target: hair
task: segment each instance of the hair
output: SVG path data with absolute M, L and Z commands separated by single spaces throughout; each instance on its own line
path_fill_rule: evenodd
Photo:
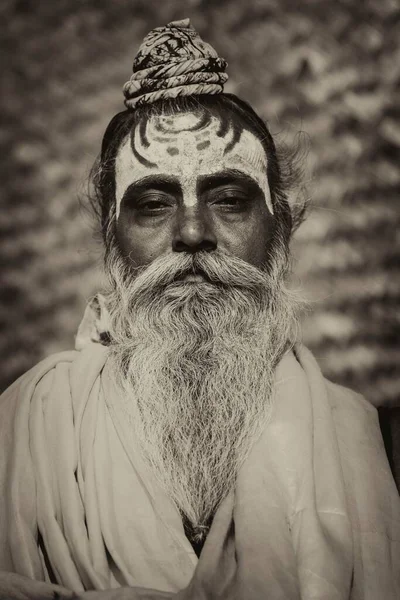
M 276 230 L 273 237 L 278 236 L 287 246 L 293 232 L 304 219 L 307 204 L 306 200 L 289 204 L 288 197 L 291 190 L 299 185 L 301 173 L 301 162 L 298 158 L 298 148 L 291 150 L 286 146 L 281 148 L 279 154 L 267 125 L 257 114 L 250 105 L 233 94 L 185 96 L 157 101 L 152 104 L 143 106 L 134 110 L 125 110 L 115 115 L 108 125 L 103 138 L 101 152 L 92 169 L 90 176 L 92 191 L 89 195 L 90 202 L 99 222 L 107 256 L 110 249 L 115 241 L 116 212 L 115 189 L 115 162 L 118 151 L 122 143 L 137 125 L 153 116 L 168 116 L 182 112 L 202 112 L 209 111 L 213 116 L 220 117 L 225 114 L 229 115 L 233 121 L 249 130 L 260 140 L 267 157 L 267 175 L 274 212 Z

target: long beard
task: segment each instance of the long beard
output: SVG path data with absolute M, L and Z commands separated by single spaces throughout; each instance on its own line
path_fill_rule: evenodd
M 266 273 L 237 258 L 216 252 L 194 254 L 174 253 L 156 260 L 147 268 L 135 273 L 114 248 L 107 259 L 107 269 L 113 288 L 107 299 L 110 316 L 111 358 L 116 379 L 122 389 L 123 407 L 137 445 L 162 487 L 181 512 L 192 531 L 192 537 L 198 541 L 205 536 L 217 507 L 235 484 L 236 476 L 252 445 L 266 424 L 270 415 L 275 366 L 294 339 L 298 302 L 284 284 L 287 256 L 283 249 L 276 248 L 271 271 Z M 204 274 L 208 280 L 199 284 L 182 281 L 181 276 L 193 272 Z

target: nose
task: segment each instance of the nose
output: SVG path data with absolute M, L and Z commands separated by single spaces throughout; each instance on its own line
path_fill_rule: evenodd
M 203 210 L 198 207 L 186 207 L 181 210 L 177 217 L 177 221 L 173 237 L 172 246 L 174 252 L 188 252 L 192 253 L 200 251 L 212 251 L 217 249 L 217 239 L 213 230 L 212 226 Z

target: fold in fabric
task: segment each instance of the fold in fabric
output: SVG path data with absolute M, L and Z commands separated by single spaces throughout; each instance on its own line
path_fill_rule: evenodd
M 325 381 L 312 355 L 301 345 L 283 358 L 277 369 L 272 416 L 239 472 L 235 488 L 219 506 L 199 560 L 186 537 L 179 512 L 160 488 L 140 456 L 120 407 L 120 397 L 109 368 L 107 347 L 92 342 L 81 345 L 80 351 L 62 353 L 45 360 L 15 383 L 0 400 L 0 479 L 4 500 L 0 508 L 0 572 L 0 595 L 12 573 L 40 581 L 51 590 L 70 590 L 80 595 L 86 590 L 105 590 L 123 586 L 160 590 L 180 600 L 221 598 L 255 600 L 262 598 L 317 600 L 397 600 L 400 596 L 400 502 L 383 447 L 376 410 L 358 395 Z

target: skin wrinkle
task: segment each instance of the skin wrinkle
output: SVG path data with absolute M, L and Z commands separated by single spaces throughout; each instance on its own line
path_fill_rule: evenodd
M 116 219 L 120 216 L 122 198 L 130 184 L 149 175 L 163 173 L 176 177 L 179 181 L 182 189 L 184 206 L 193 207 L 196 203 L 196 189 L 199 176 L 215 173 L 224 170 L 235 169 L 252 178 L 262 191 L 269 211 L 273 214 L 271 198 L 267 177 L 267 159 L 261 143 L 252 133 L 244 128 L 239 136 L 237 129 L 232 124 L 226 129 L 220 119 L 215 117 L 205 120 L 203 116 L 192 113 L 185 113 L 167 117 L 154 117 L 149 120 L 145 134 L 138 126 L 133 130 L 132 143 L 129 137 L 123 142 L 117 156 L 116 165 Z M 157 134 L 161 129 L 169 134 L 164 143 Z M 168 148 L 178 149 L 176 153 L 168 152 Z M 203 144 L 203 148 L 198 148 L 199 144 Z

